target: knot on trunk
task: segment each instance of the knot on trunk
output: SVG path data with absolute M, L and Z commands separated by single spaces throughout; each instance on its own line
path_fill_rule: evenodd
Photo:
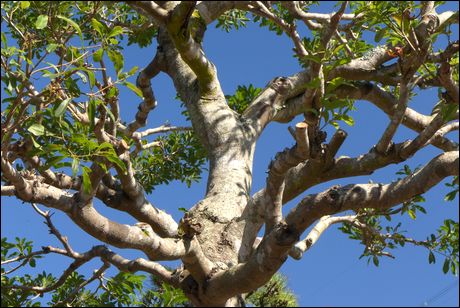
M 278 94 L 283 96 L 287 94 L 291 89 L 292 91 L 293 86 L 289 78 L 285 77 L 275 77 L 270 83 L 270 87 L 275 90 Z

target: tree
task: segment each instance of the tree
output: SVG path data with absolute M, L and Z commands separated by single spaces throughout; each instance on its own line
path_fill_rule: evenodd
M 430 264 L 436 261 L 435 252 L 444 255 L 443 272 L 458 272 L 458 223 L 451 218 L 425 239 L 414 239 L 405 235 L 400 223 L 392 224 L 393 218 L 406 213 L 412 218 L 424 211 L 422 194 L 444 180 L 452 189 L 445 198 L 454 201 L 458 192 L 458 143 L 444 136 L 458 129 L 458 41 L 451 42 L 450 27 L 458 23 L 458 11 L 437 12 L 437 2 L 340 2 L 333 13 L 316 13 L 317 2 L 268 2 L 240 1 L 214 2 L 21 2 L 2 2 L 2 82 L 5 88 L 2 103 L 2 196 L 12 196 L 32 205 L 64 247 L 46 246 L 34 252 L 29 241 L 18 239 L 14 244 L 2 238 L 2 301 L 8 305 L 32 305 L 34 296 L 53 291 L 54 304 L 121 305 L 140 304 L 133 293 L 142 291 L 142 279 L 132 273 L 150 273 L 163 284 L 157 286 L 165 292 L 179 288 L 194 306 L 242 305 L 254 294 L 262 294 L 251 303 L 262 304 L 263 296 L 279 282 L 269 282 L 289 256 L 299 260 L 317 241 L 323 232 L 332 225 L 341 224 L 340 230 L 365 246 L 362 255 L 378 267 L 380 257 L 393 257 L 389 251 L 406 243 L 427 248 Z M 215 64 L 205 55 L 206 26 L 212 23 L 226 31 L 243 29 L 250 19 L 271 31 L 290 38 L 300 71 L 292 76 L 273 78 L 263 89 L 248 85 L 239 86 L 234 95 L 224 95 Z M 356 100 L 367 100 L 389 116 L 388 124 L 374 146 L 356 157 L 336 156 L 348 135 L 339 123 L 353 125 L 352 111 Z M 199 179 L 206 160 L 209 164 L 206 191 L 201 201 L 187 209 L 179 222 L 150 202 L 148 196 L 156 186 L 180 179 L 189 185 Z M 256 142 L 270 122 L 288 123 L 298 116 L 304 117 L 290 129 L 294 145 L 276 154 L 268 167 L 265 188 L 251 195 L 253 161 Z M 166 125 L 146 129 L 148 115 L 158 105 L 150 81 L 162 71 L 171 79 L 192 127 Z M 428 145 L 441 151 L 423 166 L 414 169 L 405 164 L 392 183 L 352 183 L 333 186 L 317 194 L 307 194 L 288 212 L 282 206 L 315 185 L 333 180 L 369 174 L 392 164 L 410 162 L 414 155 Z M 84 232 L 112 247 L 136 249 L 148 257 L 129 260 L 101 244 L 83 253 L 76 252 L 52 222 L 50 214 L 41 206 L 65 213 Z M 25 265 L 35 266 L 36 259 L 52 252 L 74 260 L 59 279 L 49 275 L 10 277 L 15 270 Z M 150 64 L 138 73 L 135 85 L 127 80 L 137 72 L 137 67 L 125 68 L 124 46 L 133 44 L 149 48 L 156 40 L 157 50 Z M 438 102 L 432 102 L 432 113 L 426 116 L 407 106 L 416 93 L 438 88 Z M 134 120 L 128 123 L 121 110 L 124 86 L 142 99 Z M 122 224 L 95 209 L 101 205 L 123 212 L 139 222 L 132 225 Z M 96 257 L 102 260 L 104 265 L 86 280 L 75 270 Z M 415 139 L 394 142 L 403 125 L 417 133 Z M 122 272 L 104 285 L 102 275 L 112 264 Z M 181 263 L 173 271 L 158 262 L 175 259 Z M 93 293 L 83 288 L 96 279 L 102 283 Z M 434 46 L 447 36 L 447 41 L 437 53 Z M 308 28 L 309 36 L 302 39 L 300 25 Z M 19 262 L 19 267 L 8 270 L 3 265 Z M 362 38 L 373 33 L 375 45 Z M 336 129 L 329 139 L 325 132 L 332 127 Z M 160 293 L 151 295 L 156 302 Z M 16 255 L 8 252 L 16 247 Z

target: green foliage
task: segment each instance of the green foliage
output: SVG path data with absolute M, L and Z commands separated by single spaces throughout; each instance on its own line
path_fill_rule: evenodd
M 7 276 L 3 275 L 4 270 L 2 267 L 1 294 L 1 307 L 42 307 L 41 302 L 32 299 L 36 294 L 35 292 L 9 289 L 9 287 L 13 285 L 46 286 L 52 285 L 57 279 L 50 274 L 43 272 L 34 276 L 27 274 L 22 275 L 24 276 L 15 276 L 11 278 Z
M 168 184 L 170 181 L 179 180 L 186 183 L 189 187 L 193 181 L 199 181 L 201 178 L 201 174 L 206 158 L 206 154 L 201 145 L 192 132 L 174 132 L 165 136 L 158 137 L 155 141 L 159 145 L 142 152 L 140 155 L 133 159 L 133 165 L 136 171 L 136 177 L 143 186 L 146 192 L 151 192 L 157 184 Z
M 283 34 L 283 29 L 277 24 L 271 20 L 264 17 L 261 17 L 257 15 L 253 15 L 253 21 L 260 24 L 258 25 L 261 27 L 267 27 L 269 31 L 275 32 L 278 36 Z M 292 23 L 294 19 L 290 14 L 287 9 L 283 6 L 282 6 L 280 2 L 276 2 L 271 8 L 272 13 L 276 16 L 284 20 L 289 24 L 291 24 Z
M 256 307 L 298 307 L 297 299 L 294 293 L 288 289 L 287 284 L 287 279 L 281 274 L 277 273 L 263 286 L 253 292 L 249 293 L 247 297 L 246 296 L 246 301 Z
M 100 297 L 104 302 L 108 302 L 112 303 L 117 306 L 135 306 L 140 304 L 137 293 L 141 291 L 143 287 L 143 281 L 145 280 L 145 276 L 141 275 L 137 275 L 129 273 L 120 272 L 116 275 L 107 282 L 107 288 L 111 291 L 102 293 Z
M 446 275 L 449 271 L 454 275 L 458 275 L 459 267 L 459 223 L 450 219 L 446 219 L 443 225 L 438 228 L 437 232 L 437 236 L 431 235 L 431 249 L 436 251 L 443 256 L 444 256 L 443 271 Z
M 414 18 L 408 13 L 421 6 L 416 4 L 412 1 L 396 2 L 371 1 L 367 2 L 357 1 L 351 1 L 350 6 L 355 14 L 364 14 L 364 17 L 353 27 L 353 31 L 359 31 L 361 27 L 365 27 L 370 31 L 375 32 L 374 38 L 375 42 L 381 42 L 383 39 L 392 46 L 396 46 L 400 44 L 406 44 L 410 29 L 416 27 L 418 22 L 418 18 Z
M 407 212 L 411 219 L 415 220 L 417 215 L 417 211 L 421 212 L 425 214 L 426 214 L 426 211 L 424 207 L 420 205 L 420 203 L 425 202 L 425 198 L 421 195 L 416 195 L 410 199 L 404 202 L 403 202 L 402 206 L 400 209 L 401 216 L 402 215 Z M 405 164 L 402 169 L 401 169 L 395 174 L 400 175 L 410 176 L 416 172 L 420 169 L 420 166 L 418 166 L 413 170 L 406 164 Z M 398 177 L 398 181 L 402 178 Z
M 24 238 L 20 238 L 16 237 L 14 243 L 7 242 L 6 238 L 2 237 L 1 250 L 2 257 L 2 261 L 14 258 L 28 256 L 31 254 L 33 248 L 32 241 L 28 241 Z M 36 267 L 36 260 L 42 258 L 40 255 L 31 256 L 26 258 L 27 264 L 32 267 Z M 13 248 L 14 252 L 10 252 Z
M 403 202 L 403 205 L 401 209 L 401 215 L 402 215 L 407 212 L 411 219 L 415 220 L 416 218 L 416 214 L 417 210 L 422 213 L 426 214 L 426 209 L 418 203 L 422 202 L 426 202 L 425 198 L 421 195 L 417 195 L 413 197 L 410 200 Z
M 256 88 L 251 84 L 248 86 L 238 86 L 234 94 L 232 95 L 226 95 L 226 98 L 231 109 L 235 111 L 240 114 L 242 114 L 252 101 L 260 94 L 262 90 L 261 88 Z
M 322 107 L 321 116 L 324 121 L 324 126 L 329 125 L 329 124 L 333 126 L 337 129 L 340 127 L 337 121 L 342 121 L 346 124 L 350 126 L 354 126 L 354 120 L 349 114 L 350 110 L 351 111 L 357 110 L 354 105 L 354 100 L 346 98 L 341 99 L 337 98 L 335 94 L 332 94 L 335 89 L 342 85 L 352 86 L 354 85 L 340 77 L 339 77 L 327 82 L 326 85 L 325 94 L 322 100 Z
M 243 28 L 246 26 L 246 22 L 250 20 L 247 17 L 247 12 L 245 11 L 240 10 L 236 9 L 233 9 L 226 12 L 220 16 L 219 17 L 217 21 L 216 28 L 221 28 L 227 32 L 227 33 L 231 31 L 233 29 L 238 30 L 239 28 Z
M 453 189 L 453 190 L 446 194 L 445 198 L 443 199 L 446 201 L 453 201 L 458 193 L 459 191 L 459 181 L 458 176 L 455 176 L 452 181 L 451 183 L 448 183 L 444 184 L 448 187 L 454 188 Z
M 161 282 L 153 276 L 151 276 L 152 288 L 148 290 L 142 294 L 141 302 L 140 307 L 186 307 L 191 306 L 190 302 L 181 289 L 175 288 L 167 284 Z
M 112 278 L 100 280 L 100 283 L 105 280 L 103 288 L 101 285 L 93 291 L 81 286 L 88 278 L 87 278 L 75 271 L 68 276 L 63 284 L 51 293 L 51 300 L 45 305 L 49 306 L 60 305 L 64 302 L 72 303 L 72 306 L 87 307 L 92 307 L 135 306 L 142 304 L 139 299 L 144 288 L 143 283 L 145 276 L 121 272 Z M 27 274 L 13 276 L 15 271 L 10 269 L 11 273 L 7 273 L 6 266 L 2 265 L 1 296 L 1 303 L 2 307 L 39 307 L 43 306 L 39 299 L 44 296 L 31 291 L 10 289 L 11 285 L 17 285 L 46 287 L 51 286 L 57 282 L 57 278 L 50 274 L 43 271 L 34 276 Z M 28 266 L 35 267 L 35 260 L 39 259 L 43 256 L 32 254 L 33 250 L 32 242 L 25 239 L 16 238 L 14 243 L 8 242 L 6 238 L 2 238 L 1 252 L 3 261 L 19 257 L 26 257 L 18 262 L 23 266 Z M 17 263 L 12 263 L 11 269 L 17 268 Z
M 9 286 L 14 285 L 40 285 L 45 286 L 53 284 L 55 282 L 55 278 L 51 275 L 43 272 L 33 277 L 32 275 L 26 274 L 22 276 L 9 276 L 7 272 L 12 270 L 19 265 L 12 263 L 11 268 L 7 269 L 7 266 L 2 265 L 1 272 L 1 307 L 17 307 L 26 306 L 39 307 L 42 305 L 38 302 L 32 303 L 29 299 L 36 295 L 34 292 L 8 289 Z M 16 237 L 14 242 L 9 242 L 6 238 L 2 237 L 1 246 L 1 258 L 2 262 L 15 258 L 26 257 L 18 261 L 24 266 L 36 267 L 36 260 L 37 260 L 43 257 L 39 255 L 31 255 L 33 248 L 32 242 L 25 239 Z
M 61 305 L 67 303 L 77 307 L 122 307 L 129 306 L 152 307 L 187 307 L 191 305 L 183 291 L 162 282 L 154 276 L 150 276 L 151 282 L 149 287 L 145 282 L 145 276 L 122 272 L 110 278 L 102 278 L 93 282 L 98 284 L 97 288 L 92 288 L 91 284 L 81 287 L 89 278 L 74 271 L 68 276 L 63 284 L 51 293 L 51 300 L 45 304 L 49 306 Z M 43 306 L 40 300 L 43 296 L 37 297 L 35 292 L 10 289 L 11 285 L 22 285 L 46 287 L 52 285 L 57 282 L 57 278 L 50 274 L 43 272 L 34 276 L 27 274 L 20 276 L 13 276 L 7 273 L 2 265 L 1 296 L 2 307 L 18 306 L 29 307 L 39 307 Z M 298 307 L 296 296 L 287 288 L 287 279 L 280 274 L 275 274 L 270 281 L 260 288 L 248 295 L 246 301 L 251 304 L 262 307 Z M 16 238 L 14 243 L 8 242 L 6 238 L 2 238 L 2 262 L 17 257 L 28 256 L 24 265 L 35 267 L 34 260 L 42 257 L 39 255 L 32 256 L 33 249 L 32 242 L 25 239 Z
M 407 213 L 412 219 L 416 219 L 417 211 L 426 214 L 426 209 L 420 204 L 426 201 L 422 195 L 416 195 L 398 207 L 382 211 L 377 211 L 374 209 L 362 209 L 357 212 L 358 220 L 367 226 L 367 228 L 362 228 L 350 223 L 344 223 L 339 229 L 351 239 L 360 241 L 364 246 L 364 250 L 360 257 L 361 258 L 367 257 L 368 265 L 371 261 L 375 266 L 379 266 L 379 258 L 383 256 L 394 257 L 387 251 L 397 248 L 398 246 L 403 247 L 408 243 L 428 249 L 428 264 L 434 264 L 440 257 L 444 259 L 442 269 L 444 273 L 450 272 L 454 275 L 458 275 L 459 259 L 459 234 L 458 223 L 450 219 L 445 220 L 442 226 L 439 227 L 436 233 L 426 237 L 425 241 L 419 241 L 405 236 L 406 231 L 401 229 L 402 223 L 400 222 L 393 226 L 389 224 L 395 214 L 403 214 Z M 399 175 L 410 176 L 420 168 L 418 167 L 413 170 L 406 164 L 396 173 Z M 445 184 L 449 187 L 457 187 L 457 188 L 446 196 L 446 199 L 454 198 L 458 190 L 458 180 L 455 177 L 452 182 Z M 383 223 L 382 218 L 386 218 L 386 225 Z

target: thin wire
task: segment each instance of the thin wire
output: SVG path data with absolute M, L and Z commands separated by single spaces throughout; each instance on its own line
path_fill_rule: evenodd
M 444 296 L 453 288 L 460 283 L 458 279 L 446 287 L 430 298 L 422 303 L 420 306 L 428 306 L 433 303 L 435 302 Z

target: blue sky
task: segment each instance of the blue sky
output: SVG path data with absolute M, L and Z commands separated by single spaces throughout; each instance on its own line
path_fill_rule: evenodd
M 458 277 L 443 274 L 441 269 L 443 259 L 439 257 L 436 265 L 428 265 L 428 254 L 426 250 L 408 245 L 395 251 L 396 260 L 382 259 L 378 268 L 367 264 L 366 259 L 358 260 L 363 248 L 333 227 L 324 233 L 320 239 L 299 262 L 289 258 L 280 271 L 288 277 L 290 288 L 298 295 L 301 306 L 420 306 L 448 287 L 453 286 L 442 296 L 425 306 L 459 306 Z M 252 85 L 263 88 L 273 77 L 291 75 L 302 70 L 292 56 L 292 43 L 285 35 L 279 36 L 249 22 L 247 27 L 230 33 L 209 26 L 204 43 L 204 48 L 207 55 L 216 65 L 223 90 L 227 94 L 232 94 L 238 85 Z M 50 236 L 42 218 L 37 215 L 29 205 L 19 202 L 13 198 L 1 197 L 1 237 L 25 237 L 33 241 L 36 249 L 44 245 L 60 246 L 56 239 Z M 355 125 L 350 127 L 341 122 L 341 127 L 348 132 L 348 137 L 337 155 L 356 156 L 367 152 L 378 140 L 388 123 L 386 115 L 368 102 L 357 101 L 356 110 L 351 114 L 355 120 Z M 413 238 L 421 239 L 433 232 L 448 218 L 458 221 L 458 198 L 453 202 L 443 202 L 444 195 L 449 191 L 442 183 L 425 194 L 427 215 L 420 214 L 415 221 L 407 217 L 397 218 L 404 222 L 404 227 Z M 271 158 L 279 151 L 294 144 L 285 124 L 272 123 L 264 132 L 257 145 L 253 171 L 254 177 L 252 191 L 256 192 L 265 185 L 265 171 Z M 205 193 L 206 173 L 202 182 L 187 188 L 185 184 L 174 182 L 170 185 L 157 187 L 148 197 L 155 205 L 170 212 L 178 222 L 182 214 L 177 208 L 191 208 Z M 168 122 L 174 125 L 186 124 L 179 102 L 174 99 L 176 92 L 169 78 L 163 74 L 151 81 L 159 105 L 148 117 L 148 127 L 154 127 Z M 55 213 L 53 221 L 62 233 L 69 237 L 71 245 L 78 251 L 84 251 L 99 243 L 79 229 L 63 213 Z M 370 180 L 386 183 L 395 178 L 395 172 L 402 168 L 404 164 L 392 165 L 369 176 L 333 181 L 313 187 L 302 195 L 319 192 L 335 184 L 366 183 Z M 149 63 L 157 46 L 141 49 L 135 46 L 125 47 L 125 69 L 135 66 L 143 67 Z M 48 270 L 58 276 L 70 263 L 70 259 L 50 255 L 37 263 L 37 269 L 26 269 L 32 273 Z M 123 119 L 129 121 L 133 120 L 139 100 L 131 91 L 122 89 L 120 102 Z M 428 90 L 417 96 L 410 102 L 410 107 L 426 114 L 437 100 L 436 90 Z M 413 168 L 426 163 L 441 151 L 433 147 L 427 147 L 415 155 L 407 164 Z M 98 204 L 97 208 L 100 212 L 121 223 L 136 223 L 132 218 Z M 401 127 L 395 139 L 399 142 L 417 135 L 411 130 Z M 100 266 L 101 262 L 93 261 L 83 267 L 82 273 L 87 275 Z M 135 251 L 114 249 L 126 258 L 133 258 L 140 255 Z M 458 2 L 450 2 L 437 11 L 458 10 Z M 302 198 L 298 197 L 284 208 L 284 214 Z M 454 26 L 452 39 L 458 39 L 458 25 Z M 329 138 L 335 129 L 328 128 Z M 458 133 L 450 136 L 458 141 Z M 302 119 L 297 117 L 290 125 Z M 116 273 L 112 267 L 108 273 Z M 317 11 L 325 11 L 324 6 Z

